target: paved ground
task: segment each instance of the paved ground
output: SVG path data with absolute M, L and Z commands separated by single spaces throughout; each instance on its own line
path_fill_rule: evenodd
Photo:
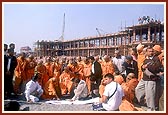
M 81 105 L 71 105 L 65 104 L 59 105 L 49 104 L 44 103 L 40 104 L 30 104 L 32 105 L 28 104 L 24 104 L 23 103 L 22 108 L 29 107 L 29 110 L 32 111 L 93 111 L 92 108 L 91 104 Z
M 30 103 L 26 102 L 24 98 L 22 97 L 18 97 L 20 98 L 17 98 L 17 100 L 20 104 L 21 105 L 20 109 L 23 110 L 21 109 L 26 109 L 28 111 L 33 111 L 37 112 L 44 111 L 48 112 L 46 111 L 53 112 L 69 112 L 67 111 L 72 112 L 95 112 L 92 109 L 92 104 L 83 104 L 85 105 L 79 104 L 81 105 L 74 104 L 70 105 L 72 104 L 64 104 L 58 105 L 45 103 L 45 102 L 46 101 L 42 100 L 39 102 L 34 103 Z M 140 107 L 145 110 L 146 110 L 146 108 L 142 106 L 142 107 L 138 105 L 136 105 L 136 107 Z M 5 100 L 4 99 L 4 104 L 10 101 L 9 99 Z M 12 99 L 15 100 L 16 100 L 16 99 Z
M 27 110 L 32 111 L 66 111 L 64 112 L 69 111 L 93 111 L 92 108 L 92 104 L 83 104 L 85 105 L 79 104 L 81 105 L 74 104 L 70 105 L 72 104 L 60 104 L 62 105 L 51 104 L 45 103 L 45 101 L 38 102 L 34 103 L 29 103 L 25 101 L 17 101 L 19 102 L 21 106 L 20 109 L 22 110 L 26 108 Z M 10 101 L 11 100 L 5 100 L 4 102 L 6 103 Z
M 4 100 L 4 104 L 5 104 L 12 100 L 15 100 L 19 102 L 21 106 L 20 108 L 21 110 L 25 109 L 31 111 L 66 111 L 64 112 L 71 111 L 93 111 L 92 108 L 92 104 L 83 104 L 85 105 L 79 104 L 81 105 L 74 104 L 72 105 L 68 104 L 64 104 L 58 105 L 45 103 L 45 100 L 41 100 L 40 102 L 30 103 L 26 102 L 25 98 L 22 96 L 18 96 L 20 97 L 8 99 Z

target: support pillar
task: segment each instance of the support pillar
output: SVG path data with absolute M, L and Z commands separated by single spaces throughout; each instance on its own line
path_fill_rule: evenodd
M 107 46 L 107 51 L 106 49 L 107 55 L 109 55 L 108 48 Z
M 148 42 L 150 42 L 150 35 L 151 37 L 150 29 L 151 29 L 149 25 L 148 30 Z
M 126 55 L 126 35 L 124 35 L 124 55 Z
M 134 27 L 133 34 L 133 42 L 136 42 L 136 34 L 135 29 Z
M 154 42 L 156 42 L 156 37 L 157 31 L 156 30 L 157 28 L 155 26 L 154 33 Z
M 131 42 L 131 38 L 129 33 L 128 35 L 128 44 L 132 43 Z
M 102 55 L 101 52 L 102 43 L 101 38 L 100 36 L 99 42 L 100 54 L 99 52 L 100 56 Z
M 142 41 L 142 29 L 140 29 L 140 39 L 139 40 L 141 44 Z
M 114 39 L 115 49 L 117 45 L 117 39 L 115 35 Z

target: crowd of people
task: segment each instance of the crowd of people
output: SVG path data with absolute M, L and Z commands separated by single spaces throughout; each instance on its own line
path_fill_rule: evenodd
M 149 17 L 151 16 L 141 16 L 143 17 L 139 17 L 138 20 L 139 24 L 153 23 L 156 23 L 161 24 L 160 18 L 159 20 L 156 20 L 156 19 Z
M 76 57 L 67 57 L 63 56 L 59 57 L 57 56 L 53 57 L 49 56 L 41 57 L 35 57 L 31 54 L 32 55 L 26 55 L 23 51 L 17 58 L 14 54 L 14 49 L 10 48 L 9 49 L 5 43 L 4 48 L 4 98 L 7 99 L 17 95 L 24 95 L 27 102 L 36 102 L 42 99 L 43 100 L 60 100 L 64 97 L 68 96 L 70 99 L 70 101 L 81 100 L 85 100 L 97 97 L 99 97 L 99 104 L 92 106 L 95 110 L 118 111 L 116 110 L 125 111 L 140 111 L 141 109 L 134 106 L 135 102 L 139 104 L 147 107 L 149 111 L 153 111 L 157 110 L 164 111 L 164 92 L 163 94 L 164 86 L 164 53 L 162 48 L 158 45 L 150 46 L 146 46 L 139 44 L 136 48 L 131 50 L 127 56 L 121 55 L 121 51 L 115 49 L 114 56 L 110 56 L 106 55 L 102 56 Z

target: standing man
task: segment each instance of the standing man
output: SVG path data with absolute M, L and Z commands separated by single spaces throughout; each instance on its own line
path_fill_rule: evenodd
M 124 74 L 124 70 L 122 65 L 124 62 L 125 58 L 126 57 L 121 55 L 119 50 L 115 50 L 114 55 L 115 56 L 112 60 L 113 64 L 116 66 L 115 71 L 118 70 L 120 74 Z
M 8 55 L 4 56 L 4 93 L 6 98 L 9 98 L 11 95 L 11 93 L 14 93 L 13 84 L 13 79 L 14 71 L 17 65 L 17 60 L 15 56 L 14 55 L 14 51 L 13 49 L 9 49 L 7 50 L 7 54 Z
M 102 70 L 102 74 L 103 76 L 107 74 L 108 73 L 109 73 L 113 74 L 114 72 L 114 65 L 110 59 L 111 58 L 107 55 L 106 55 L 102 58 L 104 59 L 101 64 Z
M 33 55 L 29 55 L 27 59 L 28 64 L 27 67 L 26 74 L 27 72 L 27 81 L 26 82 L 30 81 L 31 79 L 34 75 L 34 71 L 37 64 L 35 60 L 34 61 L 34 56 Z
M 146 103 L 149 111 L 155 111 L 157 104 L 155 101 L 156 97 L 157 81 L 161 80 L 160 79 L 160 76 L 157 75 L 161 72 L 160 68 L 162 68 L 162 65 L 158 57 L 159 56 L 154 55 L 153 50 L 153 48 L 152 47 L 148 47 L 147 50 L 147 56 L 143 63 L 142 68 L 143 73 L 143 77 L 139 82 L 135 90 L 135 94 L 137 99 L 139 103 L 143 103 L 144 97 L 145 95 L 146 99 Z
M 8 46 L 7 44 L 4 44 L 4 55 L 6 55 L 7 54 Z
M 83 75 L 84 81 L 86 82 L 88 89 L 90 95 L 91 92 L 91 80 L 90 82 L 91 68 L 92 66 L 90 62 L 89 63 L 89 59 L 87 56 L 85 59 L 84 57 L 84 62 Z
M 26 55 L 23 51 L 17 59 L 17 65 L 15 69 L 15 74 L 14 89 L 16 94 L 22 94 L 23 93 L 25 88 L 24 89 L 27 79 L 27 72 L 26 74 L 27 69 L 27 65 L 28 63 L 26 59 Z
M 102 71 L 101 64 L 96 60 L 95 60 L 93 56 L 90 56 L 90 63 L 92 64 L 91 73 L 90 79 L 91 81 L 91 96 L 94 97 L 98 96 L 98 92 L 96 95 L 95 93 L 97 92 L 93 92 L 99 89 L 99 85 L 100 85 L 102 77 Z
M 123 66 L 123 67 L 126 72 L 124 73 L 126 73 L 125 76 L 126 76 L 130 73 L 134 73 L 137 79 L 138 77 L 138 68 L 137 63 L 134 59 L 133 61 L 133 57 L 130 55 L 129 55 L 125 57 L 125 61 L 122 66 Z
M 143 62 L 145 59 L 145 54 L 143 50 L 144 50 L 144 45 L 142 45 L 141 43 L 136 47 L 138 56 L 137 57 L 138 73 L 138 81 L 140 81 L 142 79 L 143 75 L 143 73 L 141 67 L 143 63 Z

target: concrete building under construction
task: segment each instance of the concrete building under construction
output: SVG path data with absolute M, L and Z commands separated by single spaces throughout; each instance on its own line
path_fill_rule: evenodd
M 85 37 L 85 38 L 63 41 L 47 41 L 41 40 L 43 41 L 37 41 L 35 44 L 35 53 L 39 56 L 62 56 L 60 55 L 69 56 L 80 56 L 103 55 L 107 54 L 108 55 L 113 56 L 116 49 L 119 49 L 123 55 L 127 55 L 130 48 L 136 47 L 139 43 L 141 43 L 145 45 L 151 45 L 158 44 L 162 46 L 160 47 L 164 47 L 164 23 L 158 22 L 151 22 L 147 23 L 139 24 L 133 26 L 127 27 L 123 30 L 112 34 L 108 34 L 90 37 Z

